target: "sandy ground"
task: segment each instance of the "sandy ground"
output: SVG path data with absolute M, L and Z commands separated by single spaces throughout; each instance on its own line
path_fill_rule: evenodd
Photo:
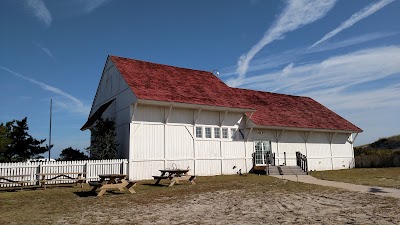
M 72 217 L 59 218 L 52 222 L 62 224 L 137 224 L 383 224 L 400 224 L 400 200 L 391 198 L 337 189 L 338 191 L 329 191 L 314 193 L 277 193 L 265 191 L 247 193 L 242 190 L 223 191 L 191 195 L 184 198 L 176 197 L 165 199 L 160 199 L 156 203 L 137 206 L 125 202 L 113 201 L 113 196 L 108 196 L 104 203 L 100 205 L 85 206 L 79 214 Z M 120 204 L 126 204 L 122 208 Z

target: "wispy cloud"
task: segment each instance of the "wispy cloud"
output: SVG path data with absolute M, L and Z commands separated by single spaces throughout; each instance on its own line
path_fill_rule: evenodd
M 398 32 L 372 32 L 374 33 L 369 33 L 354 37 L 340 41 L 330 43 L 326 41 L 323 45 L 319 45 L 316 47 L 305 49 L 305 53 L 312 53 L 324 51 L 332 50 L 345 47 L 363 43 L 366 42 L 375 40 L 392 36 L 397 35 L 400 33 Z
M 53 20 L 50 12 L 47 8 L 45 4 L 42 0 L 26 0 L 26 4 L 32 11 L 32 12 L 34 15 L 36 17 L 46 25 L 46 26 L 50 26 Z
M 370 107 L 389 107 L 394 105 L 392 104 L 400 105 L 400 87 L 398 84 L 386 85 L 376 81 L 382 81 L 400 73 L 400 64 L 397 62 L 400 57 L 400 46 L 390 46 L 362 50 L 339 56 L 329 58 L 323 61 L 298 66 L 290 65 L 283 70 L 247 78 L 242 86 L 267 91 L 280 92 L 310 96 L 313 97 L 334 109 L 342 109 Z M 374 88 L 366 88 L 362 86 L 366 84 L 372 85 Z
M 260 71 L 268 69 L 275 69 L 282 66 L 301 59 L 304 55 L 339 49 L 344 47 L 351 46 L 359 44 L 400 34 L 399 32 L 374 32 L 357 36 L 347 39 L 341 40 L 334 42 L 326 42 L 322 45 L 319 45 L 311 49 L 308 47 L 301 47 L 281 52 L 274 54 L 270 54 L 253 60 L 251 67 L 249 67 L 247 72 L 253 72 Z M 220 70 L 221 74 L 220 77 L 223 78 L 228 79 L 237 75 L 236 66 L 230 66 Z
M 342 31 L 352 26 L 356 23 L 365 18 L 371 15 L 384 7 L 394 1 L 395 0 L 382 0 L 378 2 L 367 6 L 358 12 L 352 15 L 349 19 L 344 22 L 338 27 L 327 34 L 322 38 L 318 41 L 314 43 L 311 47 L 312 48 L 325 41 L 331 38 Z
M 91 12 L 97 8 L 104 5 L 112 0 L 80 0 L 81 4 L 84 6 L 84 10 L 86 13 L 90 13 Z
M 65 98 L 66 99 L 70 101 L 66 102 L 58 102 L 58 106 L 62 107 L 73 112 L 76 112 L 81 113 L 87 115 L 90 109 L 91 108 L 85 105 L 84 105 L 82 101 L 56 87 L 52 86 L 23 75 L 7 68 L 2 66 L 0 66 L 0 68 L 16 77 L 20 78 L 38 86 L 44 90 L 51 92 Z
M 48 48 L 44 47 L 40 44 L 38 43 L 34 43 L 38 48 L 42 50 L 42 52 L 43 52 L 48 56 L 53 59 L 54 59 L 54 55 L 53 54 Z
M 234 80 L 231 80 L 230 85 L 236 86 L 240 83 L 247 71 L 249 66 L 250 62 L 253 58 L 263 47 L 272 42 L 276 40 L 284 38 L 284 35 L 288 32 L 293 31 L 304 26 L 313 22 L 325 16 L 330 9 L 335 5 L 336 0 L 305 0 L 303 1 L 288 1 L 286 7 L 271 27 L 265 34 L 263 38 L 255 45 L 253 46 L 247 54 L 241 56 L 239 60 L 238 65 L 237 72 L 239 75 L 238 79 Z
M 398 97 L 400 94 L 400 85 L 389 85 L 383 88 L 359 91 L 360 92 L 349 93 L 337 92 L 333 94 L 322 94 L 318 92 L 314 94 L 314 98 L 321 102 L 330 106 L 335 109 L 342 110 L 351 110 L 372 109 L 370 108 L 381 109 L 395 107 L 400 107 L 400 98 Z

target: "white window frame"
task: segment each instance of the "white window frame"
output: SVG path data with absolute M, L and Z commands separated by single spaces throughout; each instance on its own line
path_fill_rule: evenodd
M 195 129 L 196 138 L 204 138 L 203 137 L 203 127 L 199 126 L 196 126 Z M 197 133 L 198 129 L 200 129 L 200 137 L 198 135 L 198 131 Z
M 220 139 L 221 137 L 221 128 L 219 127 L 214 127 L 213 132 L 214 130 L 214 138 L 216 139 Z M 218 138 L 217 136 L 218 133 Z M 219 132 L 216 132 L 217 131 Z
M 205 127 L 204 137 L 208 139 L 211 139 L 212 137 L 212 127 Z M 209 136 L 208 137 L 207 133 L 208 135 L 207 130 L 211 131 L 209 132 Z
M 222 128 L 222 130 L 221 134 L 223 134 L 220 136 L 224 139 L 228 139 L 229 135 L 229 133 L 228 128 Z M 225 137 L 224 131 L 226 131 L 226 135 Z
M 237 135 L 237 128 L 230 128 L 231 135 L 231 139 L 236 139 Z

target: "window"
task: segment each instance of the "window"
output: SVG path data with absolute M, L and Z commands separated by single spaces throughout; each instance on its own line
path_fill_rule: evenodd
M 236 135 L 236 133 L 237 129 L 235 128 L 231 128 L 231 138 L 234 139 L 235 139 Z
M 202 127 L 196 127 L 196 138 L 202 138 Z
M 219 127 L 215 127 L 214 130 L 214 138 L 220 138 L 221 137 L 220 134 L 220 128 Z
M 228 138 L 228 128 L 222 128 L 222 138 Z
M 211 127 L 206 127 L 205 130 L 205 138 L 211 138 L 212 137 L 211 132 Z

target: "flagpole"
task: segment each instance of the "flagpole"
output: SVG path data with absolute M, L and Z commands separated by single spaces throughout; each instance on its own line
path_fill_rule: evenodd
M 51 154 L 50 156 L 51 144 L 51 138 L 52 122 L 52 100 L 51 98 L 50 107 L 50 122 L 49 137 L 49 144 L 48 146 L 49 156 L 48 158 L 50 162 Z

